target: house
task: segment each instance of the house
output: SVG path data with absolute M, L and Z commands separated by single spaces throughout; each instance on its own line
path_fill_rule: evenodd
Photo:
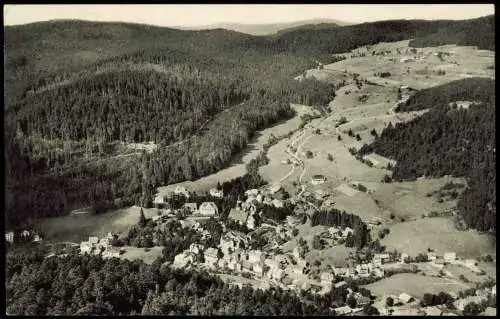
M 354 231 L 350 227 L 346 227 L 342 232 L 342 236 L 345 237 L 346 237 L 350 234 L 352 235 Z
M 405 304 L 409 303 L 415 300 L 412 296 L 406 293 L 401 293 L 398 297 L 399 301 Z
M 441 316 L 442 312 L 443 311 L 435 306 L 431 306 L 433 307 L 427 307 L 423 308 L 423 310 L 427 316 Z
M 223 269 L 228 268 L 228 261 L 223 259 L 219 259 L 217 263 L 218 267 Z
M 404 57 L 400 59 L 401 64 L 402 63 L 413 62 L 416 60 L 412 57 Z
M 299 225 L 301 221 L 300 220 L 297 216 L 289 215 L 286 218 L 286 220 L 289 226 L 294 226 Z
M 252 269 L 259 277 L 263 276 L 264 271 L 262 265 L 258 263 L 254 264 L 253 265 Z
M 92 250 L 92 246 L 89 242 L 85 241 L 80 243 L 80 250 L 82 254 L 88 253 L 89 254 L 90 254 Z
M 342 307 L 334 308 L 335 314 L 338 316 L 342 316 L 348 314 L 352 312 L 352 309 L 348 306 L 344 306 Z
M 259 194 L 259 190 L 257 189 L 252 189 L 248 190 L 244 193 L 248 196 L 255 197 Z
M 218 258 L 217 256 L 218 250 L 214 248 L 210 247 L 204 253 L 205 263 L 208 264 L 212 265 L 217 262 Z
M 211 188 L 209 192 L 212 197 L 222 198 L 223 196 L 223 190 L 215 188 Z
M 110 258 L 114 257 L 118 258 L 120 255 L 121 251 L 119 247 L 117 247 L 109 246 L 103 253 L 103 257 L 106 258 Z
M 456 259 L 456 253 L 454 252 L 446 252 L 443 257 L 444 257 L 444 261 L 447 263 L 450 263 L 455 261 Z
M 99 238 L 94 236 L 90 236 L 88 241 L 93 248 L 96 247 L 99 241 Z
M 281 190 L 281 186 L 280 184 L 276 184 L 272 186 L 271 186 L 269 190 L 270 194 L 274 194 Z
M 255 229 L 256 225 L 256 220 L 254 216 L 256 215 L 254 214 L 249 214 L 248 218 L 247 216 L 247 220 L 246 224 L 247 228 L 251 230 Z
M 26 238 L 30 236 L 30 232 L 27 230 L 23 230 L 25 231 L 21 232 L 21 236 L 25 238 Z
M 273 204 L 276 208 L 280 208 L 284 207 L 284 205 L 282 201 L 277 199 L 273 199 L 272 202 L 272 206 Z
M 444 258 L 438 256 L 434 261 L 433 263 L 436 265 L 444 266 L 445 261 Z
M 360 276 L 369 276 L 371 272 L 372 268 L 371 264 L 361 264 L 356 266 L 356 270 Z
M 12 232 L 7 232 L 5 235 L 6 241 L 10 242 L 11 244 L 14 243 L 14 232 L 10 231 Z
M 404 253 L 402 253 L 400 259 L 400 263 L 405 263 L 406 259 L 410 256 L 408 254 Z
M 179 254 L 174 257 L 174 260 L 172 265 L 177 268 L 182 268 L 189 264 L 194 262 L 194 258 L 193 254 L 187 253 L 184 252 L 184 253 Z
M 477 265 L 477 261 L 474 259 L 467 259 L 464 261 L 464 265 L 467 267 L 471 267 L 471 268 L 476 266 Z
M 192 243 L 189 248 L 189 252 L 193 253 L 194 254 L 199 254 L 202 250 L 203 252 L 204 246 L 200 244 Z
M 155 215 L 157 216 L 153 216 L 152 219 L 153 222 L 156 222 L 162 219 L 162 216 L 160 215 Z
M 382 260 L 380 259 L 373 259 L 372 261 L 372 265 L 375 267 L 379 267 L 382 266 Z
M 357 307 L 362 307 L 366 305 L 370 304 L 371 300 L 370 298 L 363 296 L 359 294 L 355 297 L 356 301 Z
M 181 186 L 177 186 L 174 190 L 174 194 L 179 195 L 183 195 L 188 198 L 190 197 L 190 196 L 189 192 L 185 188 Z
M 197 204 L 198 203 L 186 203 L 183 205 L 183 209 L 184 208 L 190 212 L 191 214 L 196 213 L 198 209 Z
M 102 248 L 107 248 L 110 244 L 110 240 L 107 238 L 103 238 L 101 239 L 100 239 L 97 245 L 97 247 Z
M 375 254 L 374 256 L 374 260 L 380 260 L 382 264 L 383 263 L 389 260 L 390 257 L 389 254 L 386 253 L 382 254 Z
M 333 237 L 339 234 L 340 232 L 341 231 L 337 228 L 335 227 L 331 227 L 327 229 L 329 230 L 328 231 L 330 235 L 331 236 Z
M 312 178 L 311 182 L 313 185 L 317 185 L 322 184 L 325 182 L 326 182 L 326 177 L 322 175 L 314 175 Z
M 35 234 L 33 238 L 33 242 L 41 242 L 42 240 L 42 238 L 37 234 Z
M 264 198 L 262 194 L 258 194 L 255 198 L 258 202 L 262 203 L 264 199 Z
M 459 299 L 457 300 L 453 303 L 456 308 L 461 311 L 463 311 L 468 304 L 472 303 L 481 304 L 481 302 L 486 301 L 487 299 L 487 297 L 481 296 L 470 296 L 463 299 Z
M 322 284 L 325 285 L 331 285 L 333 280 L 334 280 L 334 275 L 332 273 L 326 272 L 322 272 L 320 275 L 320 279 Z
M 437 256 L 435 252 L 429 252 L 427 255 L 429 261 L 431 261 L 431 262 L 436 260 L 437 258 Z
M 336 276 L 349 276 L 350 271 L 349 268 L 345 268 L 343 267 L 341 268 L 335 268 L 335 270 L 334 271 Z
M 214 202 L 203 202 L 200 206 L 198 212 L 200 215 L 207 216 L 217 216 L 218 214 L 218 208 Z
M 262 251 L 258 250 L 252 250 L 248 252 L 248 261 L 251 263 L 259 263 L 263 261 L 265 256 Z

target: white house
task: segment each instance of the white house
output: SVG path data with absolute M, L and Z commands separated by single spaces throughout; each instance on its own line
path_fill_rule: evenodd
M 177 255 L 174 258 L 173 266 L 178 268 L 182 268 L 186 266 L 187 264 L 191 262 L 191 263 L 194 262 L 194 257 L 192 254 L 188 253 L 181 253 Z
M 210 247 L 204 253 L 205 263 L 208 264 L 212 265 L 217 262 L 218 258 L 217 257 L 217 249 Z
M 215 203 L 213 202 L 203 202 L 200 206 L 198 210 L 198 212 L 200 215 L 207 216 L 217 216 L 218 214 L 218 209 Z
M 390 258 L 389 254 L 385 253 L 383 254 L 375 254 L 374 256 L 374 260 L 380 260 L 382 264 L 383 263 L 385 262 Z
M 222 198 L 223 196 L 223 190 L 220 190 L 216 188 L 211 188 L 209 192 L 211 196 L 219 198 Z
M 42 240 L 42 238 L 37 234 L 35 234 L 33 238 L 33 242 L 41 242 Z
M 90 254 L 92 250 L 92 246 L 89 242 L 85 241 L 80 243 L 80 250 L 82 254 L 88 253 L 89 254 Z
M 432 252 L 429 252 L 427 255 L 429 261 L 433 261 L 437 259 L 437 257 L 436 253 Z
M 454 262 L 456 259 L 456 253 L 454 252 L 446 252 L 443 257 L 444 257 L 444 261 L 448 263 Z
M 473 267 L 477 265 L 477 261 L 474 259 L 467 259 L 464 261 L 464 265 L 467 267 Z
M 330 285 L 334 279 L 334 275 L 332 273 L 326 272 L 322 272 L 320 275 L 320 279 L 322 284 L 325 285 Z
M 404 57 L 400 59 L 401 64 L 402 63 L 413 62 L 416 60 L 412 57 Z
M 284 207 L 284 205 L 282 201 L 277 199 L 273 199 L 272 202 L 272 206 L 273 204 L 276 208 L 280 208 Z
M 399 302 L 405 303 L 403 304 L 409 303 L 415 300 L 412 296 L 406 293 L 401 293 L 398 298 L 401 301 Z
M 342 307 L 334 308 L 335 314 L 338 316 L 342 316 L 348 314 L 352 312 L 352 309 L 348 306 L 344 306 Z
M 244 193 L 248 196 L 256 197 L 259 193 L 259 190 L 257 189 L 252 189 L 248 190 Z
M 246 222 L 248 216 L 248 212 L 245 211 L 240 209 L 234 208 L 232 208 L 227 218 L 236 222 L 241 225 L 244 225 Z
M 402 253 L 400 259 L 400 263 L 404 263 L 405 261 L 409 256 L 408 254 L 404 253 Z
M 109 246 L 110 242 L 111 241 L 107 238 L 101 238 L 98 243 L 97 246 L 97 247 L 102 248 L 107 248 Z
M 30 236 L 30 232 L 28 230 L 24 230 L 21 234 L 21 236 L 25 238 Z
M 99 238 L 94 236 L 90 236 L 88 241 L 91 246 L 93 247 L 97 246 L 98 242 L 99 242 Z
M 106 258 L 116 257 L 117 259 L 120 255 L 121 251 L 119 247 L 117 247 L 109 246 L 103 253 L 103 257 Z
M 454 305 L 458 310 L 463 311 L 466 306 L 471 303 L 482 304 L 480 303 L 488 299 L 487 298 L 483 296 L 470 296 L 463 299 L 459 299 L 454 302 Z
M 204 246 L 200 244 L 192 243 L 189 248 L 189 252 L 193 253 L 194 254 L 199 254 L 202 250 L 203 252 Z
M 385 273 L 384 269 L 379 268 L 375 268 L 374 270 L 373 268 L 373 275 L 376 277 L 380 278 L 384 277 Z
M 248 261 L 251 263 L 259 263 L 264 260 L 265 255 L 264 255 L 262 251 L 258 250 L 252 250 L 248 252 Z
M 14 241 L 14 232 L 10 231 L 12 232 L 7 232 L 5 235 L 6 241 L 10 242 L 11 243 L 15 242 Z
M 256 263 L 257 264 L 253 264 L 252 270 L 260 277 L 263 276 L 263 271 L 264 273 L 262 265 L 260 263 Z
M 313 185 L 317 185 L 322 184 L 325 182 L 326 182 L 326 177 L 322 175 L 314 175 L 312 178 L 311 182 Z

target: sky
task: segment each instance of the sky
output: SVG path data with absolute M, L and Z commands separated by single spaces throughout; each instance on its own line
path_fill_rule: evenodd
M 178 26 L 187 27 L 207 25 L 217 23 L 238 23 L 251 24 L 282 23 L 319 18 L 339 20 L 345 22 L 356 23 L 394 19 L 451 19 L 455 20 L 475 18 L 487 15 L 494 14 L 494 4 L 486 4 L 392 5 L 377 4 L 373 5 L 246 5 L 197 5 L 193 4 L 183 5 L 92 5 L 4 5 L 4 25 L 15 25 L 57 19 L 76 19 L 96 21 L 115 21 L 139 23 L 162 26 Z

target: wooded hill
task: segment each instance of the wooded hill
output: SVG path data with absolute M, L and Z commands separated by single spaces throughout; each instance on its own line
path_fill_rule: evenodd
M 392 173 L 393 180 L 412 180 L 421 176 L 440 177 L 447 175 L 467 178 L 469 185 L 459 199 L 458 206 L 459 212 L 468 226 L 483 231 L 496 231 L 496 170 L 495 135 L 495 81 L 490 79 L 472 78 L 453 82 L 417 92 L 400 109 L 407 110 L 430 109 L 426 114 L 410 122 L 389 125 L 373 143 L 360 149 L 360 155 L 374 152 L 398 161 Z M 466 109 L 450 103 L 458 101 L 473 101 L 477 103 Z
M 137 24 L 78 21 L 67 20 L 36 23 L 5 28 L 5 141 L 6 179 L 9 199 L 6 210 L 9 226 L 15 226 L 29 217 L 63 215 L 70 209 L 120 198 L 126 203 L 151 204 L 155 186 L 193 179 L 212 173 L 228 165 L 233 156 L 244 148 L 256 131 L 293 115 L 289 102 L 323 106 L 333 98 L 333 87 L 313 79 L 297 82 L 294 77 L 315 66 L 316 59 L 326 64 L 336 61 L 330 54 L 346 52 L 359 46 L 431 35 L 441 27 L 461 22 L 439 21 L 387 21 L 350 26 L 315 29 L 303 28 L 272 37 L 259 37 L 226 30 L 185 31 Z M 151 155 L 116 157 L 109 152 L 110 143 L 156 141 L 160 150 Z M 65 146 L 54 148 L 51 143 L 59 142 Z

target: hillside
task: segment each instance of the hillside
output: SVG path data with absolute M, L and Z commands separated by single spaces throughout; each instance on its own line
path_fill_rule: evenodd
M 224 168 L 236 154 L 242 151 L 258 130 L 294 115 L 288 103 L 292 102 L 323 106 L 333 98 L 331 86 L 313 79 L 297 82 L 293 78 L 314 67 L 316 60 L 331 63 L 339 60 L 330 53 L 348 51 L 361 45 L 405 39 L 432 33 L 450 21 L 387 21 L 342 27 L 302 28 L 273 37 L 255 36 L 222 29 L 198 31 L 187 31 L 136 24 L 62 20 L 36 23 L 5 28 L 5 111 L 7 184 L 12 192 L 7 210 L 8 222 L 13 225 L 30 217 L 61 215 L 86 203 L 106 206 L 120 199 L 123 205 L 136 203 L 150 206 L 155 187 L 200 177 Z M 122 145 L 130 143 L 154 142 L 158 151 L 151 154 L 129 151 Z M 51 198 L 40 205 L 40 198 Z
M 494 98 L 494 81 L 488 78 L 468 78 L 460 80 L 454 81 L 438 86 L 422 90 L 412 96 L 395 110 L 398 112 L 405 112 L 421 110 L 433 107 L 446 107 L 450 102 L 462 101 L 485 102 L 491 102 Z
M 285 30 L 304 27 L 308 27 L 312 25 L 323 24 L 327 24 L 341 26 L 349 25 L 351 23 L 329 19 L 312 19 L 310 20 L 304 20 L 286 23 L 255 24 L 227 23 L 221 23 L 201 26 L 185 27 L 180 27 L 174 26 L 173 28 L 184 30 L 202 30 L 225 29 L 248 34 L 260 36 L 277 34 Z
M 496 177 L 495 132 L 495 109 L 494 80 L 484 79 L 469 79 L 462 81 L 456 81 L 416 93 L 412 98 L 410 105 L 418 108 L 425 106 L 431 110 L 412 122 L 389 125 L 372 144 L 363 146 L 360 151 L 361 155 L 373 152 L 398 161 L 392 172 L 393 180 L 414 179 L 422 176 L 435 177 L 450 175 L 457 177 L 467 177 L 469 186 L 459 199 L 458 210 L 468 226 L 483 231 L 496 230 Z M 460 99 L 473 99 L 479 103 L 465 108 L 448 105 Z M 459 96 L 454 92 L 461 92 Z
M 410 45 L 414 47 L 424 47 L 444 45 L 448 44 L 465 45 L 469 45 L 476 46 L 480 49 L 489 50 L 495 50 L 495 21 L 494 14 L 476 19 L 455 22 L 444 25 L 434 32 L 420 37 L 410 42 Z

